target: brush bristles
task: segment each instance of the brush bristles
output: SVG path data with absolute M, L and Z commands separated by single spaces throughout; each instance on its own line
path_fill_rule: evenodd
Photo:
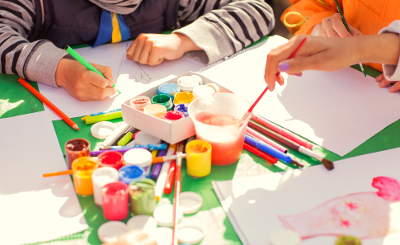
M 330 170 L 334 169 L 334 165 L 333 162 L 324 158 L 325 159 L 321 159 L 323 160 L 321 161 L 323 165 L 324 165 L 326 169 Z

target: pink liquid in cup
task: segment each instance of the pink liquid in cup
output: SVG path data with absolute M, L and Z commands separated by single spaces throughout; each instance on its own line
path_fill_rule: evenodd
M 243 148 L 244 139 L 245 131 L 243 127 L 242 132 L 238 132 L 237 134 L 225 134 L 224 137 L 216 137 L 213 139 L 206 135 L 202 135 L 201 130 L 197 134 L 197 138 L 206 141 L 211 144 L 212 148 L 212 165 L 228 165 L 238 161 L 241 155 Z M 234 127 L 238 124 L 240 120 L 235 117 L 230 115 L 216 114 L 211 114 L 207 112 L 201 112 L 196 115 L 196 118 L 198 121 L 208 125 L 217 126 L 230 126 Z

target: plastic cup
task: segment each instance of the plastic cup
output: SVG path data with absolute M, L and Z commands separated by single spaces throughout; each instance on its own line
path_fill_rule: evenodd
M 251 114 L 242 123 L 240 120 L 249 108 L 251 105 L 248 101 L 241 97 L 230 93 L 218 93 L 213 95 L 198 97 L 190 104 L 188 109 L 189 115 L 194 123 L 197 139 L 203 140 L 211 144 L 212 148 L 212 165 L 228 165 L 234 163 L 239 160 L 243 149 L 244 138 L 247 124 L 251 116 Z M 210 116 L 211 115 L 225 115 L 232 118 L 231 125 L 210 125 L 200 121 L 206 116 Z

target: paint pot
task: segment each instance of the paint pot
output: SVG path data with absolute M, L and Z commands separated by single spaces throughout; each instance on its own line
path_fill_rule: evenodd
M 122 222 L 118 221 L 110 221 L 101 225 L 97 231 L 99 239 L 102 243 L 114 242 L 117 241 L 118 237 L 128 231 L 128 228 L 126 224 Z
M 141 230 L 142 232 L 147 234 L 151 232 L 157 228 L 157 222 L 152 216 L 146 215 L 135 215 L 127 221 L 128 230 Z
M 181 92 L 180 89 L 180 88 L 177 84 L 171 83 L 167 83 L 160 85 L 158 88 L 158 94 L 163 94 L 167 95 L 171 97 L 172 101 L 173 102 L 175 94 Z
M 142 149 L 134 149 L 127 151 L 124 155 L 124 160 L 125 166 L 136 166 L 141 167 L 145 170 L 144 171 L 145 176 L 148 176 L 150 171 L 150 166 L 152 162 L 152 154 L 148 150 Z
M 131 107 L 138 110 L 143 111 L 143 110 L 146 106 L 151 104 L 151 101 L 149 97 L 147 96 L 138 96 L 130 100 L 130 103 L 129 103 Z
M 185 221 L 178 225 L 178 234 L 177 234 L 179 242 L 182 244 L 196 244 L 201 242 L 205 235 L 205 227 L 200 223 L 196 221 Z
M 165 113 L 167 112 L 167 108 L 163 105 L 159 104 L 149 104 L 151 105 L 147 105 L 144 109 L 143 112 L 150 115 L 155 116 L 153 117 L 163 118 Z
M 102 191 L 103 213 L 105 218 L 109 220 L 123 220 L 128 216 L 129 212 L 129 206 L 128 208 L 129 200 L 129 196 L 128 185 L 120 181 L 109 183 L 102 187 Z
M 205 177 L 210 174 L 211 170 L 211 166 L 212 146 L 208 142 L 201 140 L 191 140 L 186 146 L 185 150 L 187 155 L 186 156 L 187 174 L 195 178 Z
M 186 92 L 181 92 L 176 94 L 174 99 L 174 103 L 175 105 L 182 104 L 187 104 L 191 103 L 194 99 L 194 97 L 192 93 L 190 92 L 184 91 Z
M 213 83 L 208 83 L 204 85 L 209 86 L 212 88 L 213 88 L 213 89 L 215 93 L 219 93 L 220 92 L 220 88 L 217 84 Z
M 141 131 L 137 133 L 135 137 L 135 142 L 140 145 L 146 145 L 159 144 L 161 143 L 161 139 L 153 136 L 152 135 L 147 133 L 143 131 Z
M 199 81 L 199 85 L 203 85 L 204 83 L 203 79 L 199 76 L 197 75 L 191 75 L 191 77 L 197 79 Z
M 72 163 L 73 177 L 74 187 L 77 194 L 85 196 L 92 195 L 93 193 L 92 175 L 93 171 L 97 168 L 97 162 L 95 158 L 89 157 L 83 157 L 75 159 Z
M 188 107 L 189 104 L 177 104 L 179 105 L 175 105 L 174 110 L 177 111 L 182 112 L 185 116 L 186 118 L 188 115 L 188 111 L 187 113 Z
M 120 181 L 125 183 L 128 185 L 133 182 L 135 182 L 139 181 L 144 178 L 145 178 L 145 172 L 143 168 L 138 166 L 123 166 L 119 171 L 119 179 Z
M 159 104 L 164 106 L 167 108 L 167 112 L 168 111 L 172 110 L 173 105 L 171 97 L 168 95 L 163 94 L 160 94 L 153 96 L 151 100 L 152 104 Z
M 98 167 L 111 167 L 117 169 L 115 170 L 119 170 L 122 166 L 123 161 L 123 157 L 122 154 L 116 151 L 106 151 L 98 155 Z
M 72 162 L 76 159 L 82 157 L 89 157 L 90 155 L 90 142 L 84 139 L 71 139 L 73 140 L 69 140 L 65 145 L 65 148 L 66 158 L 68 169 L 71 169 Z
M 192 92 L 194 87 L 195 87 L 201 84 L 202 82 L 201 78 L 193 76 L 181 76 L 183 77 L 179 77 L 177 81 L 177 84 L 182 92 L 186 91 L 187 92 Z
M 153 215 L 156 206 L 155 193 L 155 182 L 150 179 L 143 179 L 137 182 L 132 182 L 129 186 L 130 197 L 131 207 L 132 212 L 136 215 Z
M 272 233 L 271 234 L 269 237 L 269 243 L 272 245 L 299 245 L 301 241 L 301 237 L 295 232 L 291 230 L 285 229 L 280 229 L 282 230 L 277 230 Z
M 361 240 L 356 237 L 344 235 L 338 237 L 335 243 L 335 245 L 361 245 Z
M 119 177 L 118 172 L 115 168 L 109 167 L 102 167 L 93 171 L 92 175 L 93 189 L 94 201 L 97 205 L 101 206 L 102 204 L 102 195 L 101 188 L 107 184 L 113 182 L 117 182 Z
M 213 95 L 198 97 L 190 104 L 188 109 L 189 115 L 194 123 L 197 139 L 203 140 L 211 144 L 212 148 L 212 165 L 227 165 L 232 164 L 238 161 L 242 153 L 246 126 L 250 117 L 241 122 L 240 120 L 247 111 L 251 105 L 249 102 L 241 97 L 231 93 L 217 93 Z
M 203 96 L 213 95 L 215 92 L 213 88 L 209 86 L 205 85 L 199 85 L 193 89 L 193 94 L 194 98 L 200 97 Z
M 182 112 L 176 111 L 171 111 L 167 112 L 164 116 L 165 119 L 169 120 L 174 121 L 178 120 L 182 118 L 185 118 L 185 116 Z

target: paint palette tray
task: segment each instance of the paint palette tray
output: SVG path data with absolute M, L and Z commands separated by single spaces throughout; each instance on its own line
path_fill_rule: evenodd
M 135 109 L 130 106 L 130 100 L 128 100 L 123 103 L 121 107 L 122 115 L 124 122 L 137 129 L 142 130 L 168 143 L 173 144 L 177 143 L 190 137 L 195 135 L 195 130 L 194 125 L 190 117 L 186 117 L 180 120 L 172 121 L 161 119 L 147 114 L 141 111 Z M 196 75 L 202 78 L 204 83 L 217 83 L 205 77 L 198 73 L 192 72 L 188 72 L 180 75 L 172 79 L 165 82 L 166 83 L 177 83 L 177 81 L 180 77 L 185 76 Z M 158 87 L 154 87 L 137 96 L 147 96 L 151 98 L 158 94 Z M 227 92 L 231 93 L 231 91 L 224 87 L 218 84 L 220 88 L 220 92 Z

